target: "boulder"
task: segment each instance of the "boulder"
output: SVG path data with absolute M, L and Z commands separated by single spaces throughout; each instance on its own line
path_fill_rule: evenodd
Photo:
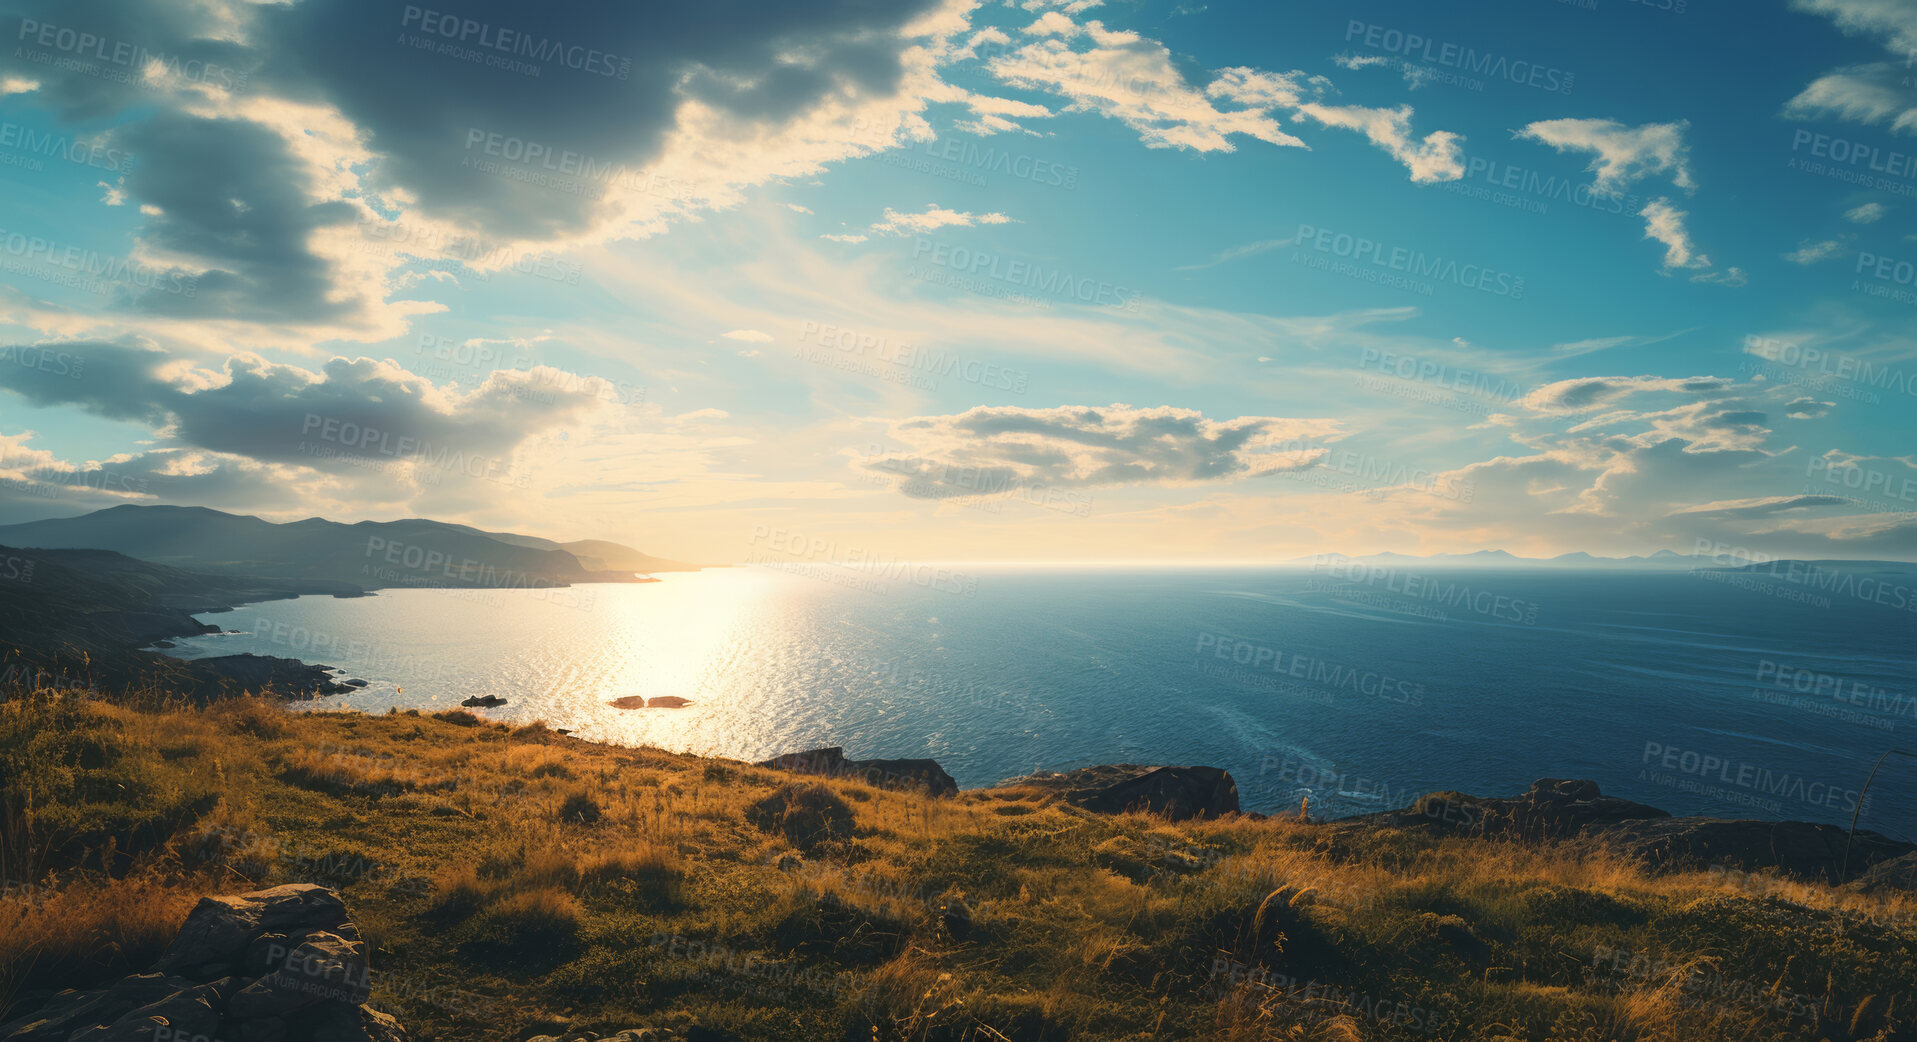
M 205 898 L 195 907 L 153 969 L 90 989 L 61 991 L 29 1014 L 0 1026 L 0 1042 L 149 1042 L 163 1037 L 219 1039 L 234 1042 L 406 1042 L 406 1033 L 394 1018 L 364 1005 L 371 990 L 367 948 L 336 892 L 310 884 L 291 884 L 251 893 Z
M 159 972 L 186 976 L 203 981 L 224 976 L 240 966 L 254 941 L 269 932 L 295 938 L 317 931 L 349 932 L 357 940 L 357 931 L 349 922 L 344 903 L 334 890 L 312 884 L 289 884 L 243 895 L 202 898 L 154 968 Z
M 936 761 L 929 759 L 883 759 L 855 760 L 845 757 L 842 747 L 826 747 L 798 753 L 786 754 L 759 762 L 757 766 L 811 774 L 860 780 L 879 788 L 890 789 L 918 789 L 935 796 L 952 796 L 959 790 L 956 782 Z
M 488 694 L 481 696 L 471 696 L 461 701 L 461 705 L 465 707 L 492 708 L 507 704 L 508 700 L 502 697 Z

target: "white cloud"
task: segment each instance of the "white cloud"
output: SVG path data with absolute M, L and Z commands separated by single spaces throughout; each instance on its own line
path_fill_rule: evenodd
M 809 215 L 815 213 L 811 209 L 802 205 L 790 203 L 785 203 L 786 208 L 795 212 Z
M 1684 223 L 1687 213 L 1676 209 L 1667 198 L 1661 197 L 1648 202 L 1640 212 L 1647 222 L 1644 238 L 1658 240 L 1666 249 L 1663 265 L 1666 270 L 1688 268 L 1709 268 L 1710 264 L 1708 257 L 1696 251 Z
M 824 234 L 819 237 L 823 239 L 843 243 L 853 244 L 865 242 L 870 237 L 864 234 L 849 233 L 847 234 Z
M 1869 202 L 1845 211 L 1844 218 L 1852 223 L 1863 224 L 1875 223 L 1885 215 L 1887 209 L 1883 204 L 1876 202 Z
M 1893 132 L 1917 133 L 1917 93 L 1911 89 L 1908 71 L 1895 62 L 1881 62 L 1845 67 L 1820 76 L 1784 106 L 1784 115 L 1799 119 L 1828 118 L 1868 125 L 1887 124 Z
M 1406 166 L 1413 182 L 1426 183 L 1459 180 L 1464 174 L 1460 135 L 1445 131 L 1431 131 L 1420 141 L 1413 139 L 1410 125 L 1413 109 L 1405 104 L 1391 110 L 1358 106 L 1331 106 L 1309 103 L 1299 106 L 1299 113 L 1327 126 L 1361 131 L 1374 144 Z
M 861 459 L 865 469 L 908 477 L 899 487 L 908 495 L 930 498 L 1024 486 L 1075 487 L 1152 484 L 1181 485 L 1240 479 L 1309 468 L 1328 452 L 1322 442 L 1339 437 L 1338 425 L 1330 420 L 1248 416 L 1213 421 L 1194 410 L 1166 406 L 1144 408 L 1117 404 L 1099 407 L 1066 406 L 1053 408 L 977 407 L 960 414 L 917 417 L 892 424 L 890 437 L 910 447 L 910 451 Z
M 1843 244 L 1836 240 L 1827 240 L 1816 242 L 1804 240 L 1795 251 L 1783 255 L 1785 259 L 1794 263 L 1807 266 L 1839 255 L 1844 249 Z
M 756 329 L 736 329 L 722 334 L 724 338 L 747 342 L 769 342 L 773 340 L 772 336 Z
M 1683 139 L 1689 125 L 1686 121 L 1631 127 L 1615 120 L 1567 118 L 1533 122 L 1517 132 L 1516 138 L 1548 144 L 1561 152 L 1589 152 L 1595 154 L 1587 169 L 1597 175 L 1593 186 L 1601 191 L 1616 192 L 1651 174 L 1666 174 L 1676 187 L 1688 190 L 1696 188 L 1688 166 L 1688 148 Z
M 1222 92 L 1201 93 L 1186 82 L 1163 44 L 1128 31 L 1107 31 L 1099 21 L 1088 21 L 1070 40 L 1054 35 L 993 59 L 988 66 L 993 75 L 1015 86 L 1054 93 L 1070 100 L 1069 111 L 1093 112 L 1116 119 L 1135 130 L 1146 147 L 1187 149 L 1202 152 L 1235 150 L 1232 136 L 1244 135 L 1276 145 L 1303 148 L 1303 142 L 1280 129 L 1278 123 L 1260 108 L 1220 110 L 1210 98 L 1232 96 Z
M 1887 124 L 1894 132 L 1917 133 L 1917 83 L 1911 76 L 1913 60 L 1917 60 L 1917 5 L 1907 0 L 1793 0 L 1794 9 L 1828 17 L 1845 33 L 1878 38 L 1893 60 L 1844 66 L 1818 77 L 1785 105 L 1783 114 L 1797 118 L 1829 117 L 1868 125 Z
M 959 211 L 928 204 L 927 209 L 919 213 L 903 213 L 888 207 L 880 221 L 873 224 L 869 230 L 875 233 L 900 235 L 921 234 L 945 227 L 965 227 L 1014 223 L 1014 219 L 1000 212 L 977 214 Z M 846 238 L 838 241 L 854 241 Z

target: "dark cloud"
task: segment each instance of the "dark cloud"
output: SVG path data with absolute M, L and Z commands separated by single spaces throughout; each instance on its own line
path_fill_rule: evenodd
M 161 113 L 115 132 L 121 145 L 144 160 L 123 178 L 124 189 L 132 200 L 158 209 L 141 234 L 148 247 L 193 258 L 199 266 L 158 276 L 134 298 L 139 309 L 175 316 L 211 316 L 268 321 L 324 322 L 345 319 L 374 303 L 341 287 L 332 263 L 313 253 L 310 243 L 315 230 L 353 222 L 360 212 L 347 202 L 316 202 L 305 165 L 296 159 L 279 133 L 249 121 Z
M 1041 408 L 977 407 L 962 414 L 913 418 L 894 425 L 893 434 L 914 451 L 884 455 L 860 461 L 868 471 L 906 475 L 900 487 L 909 495 L 930 497 L 1004 488 L 1006 483 L 1063 487 L 1218 481 L 1302 469 L 1323 455 L 1323 446 L 1305 444 L 1305 439 L 1335 435 L 1335 428 L 1325 421 L 1252 416 L 1212 421 L 1196 411 L 1171 407 L 1141 408 L 1114 406 Z
M 262 9 L 257 24 L 262 45 L 274 58 L 266 74 L 277 90 L 338 106 L 382 158 L 376 181 L 413 192 L 421 212 L 461 221 L 502 237 L 544 238 L 586 228 L 599 212 L 598 191 L 567 192 L 497 172 L 564 175 L 549 163 L 518 160 L 516 150 L 538 145 L 556 158 L 566 152 L 615 169 L 636 170 L 657 158 L 684 102 L 696 99 L 752 127 L 780 123 L 829 99 L 854 100 L 889 94 L 903 74 L 896 30 L 933 6 L 931 0 L 884 4 L 839 0 L 802 4 L 743 0 L 671 5 L 527 5 L 500 1 L 441 5 L 367 0 L 309 2 Z M 454 45 L 482 60 L 418 49 L 410 42 L 422 38 Z M 537 75 L 494 67 L 485 59 L 525 62 Z M 451 39 L 441 31 L 448 17 L 459 23 Z M 480 43 L 506 39 L 505 49 Z
M 1669 517 L 1702 520 L 1725 521 L 1758 518 L 1789 511 L 1817 507 L 1847 507 L 1851 501 L 1841 496 L 1817 494 L 1799 494 L 1728 502 L 1712 503 L 1672 511 Z
M 583 415 L 599 405 L 600 384 L 549 368 L 495 371 L 471 393 L 451 394 L 388 361 L 334 357 L 315 372 L 246 355 L 228 358 L 221 374 L 177 374 L 165 367 L 168 355 L 139 346 L 105 341 L 12 346 L 5 351 L 54 351 L 87 362 L 77 377 L 24 366 L 0 366 L 0 386 L 41 405 L 68 404 L 109 419 L 145 422 L 185 445 L 260 461 L 292 463 L 326 469 L 363 468 L 366 460 L 403 463 L 477 458 L 481 471 L 498 472 L 523 439 Z M 471 475 L 471 465 L 454 468 Z
M 1784 407 L 1786 417 L 1792 419 L 1812 419 L 1824 417 L 1835 407 L 1835 402 L 1821 401 L 1807 397 L 1801 397 L 1788 402 Z

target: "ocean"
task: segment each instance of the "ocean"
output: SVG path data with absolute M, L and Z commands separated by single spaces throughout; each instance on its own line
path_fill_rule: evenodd
M 1846 823 L 1861 805 L 1860 827 L 1917 840 L 1917 758 L 1891 756 L 1864 798 L 1865 777 L 1886 749 L 1917 750 L 1917 615 L 1866 589 L 1814 589 L 1786 581 L 1724 581 L 1728 573 L 1372 568 L 1343 562 L 1314 568 L 1066 569 L 955 566 L 882 575 L 815 566 L 729 568 L 662 576 L 662 582 L 531 590 L 388 589 L 364 600 L 302 597 L 201 617 L 229 632 L 179 641 L 180 657 L 252 651 L 324 663 L 371 683 L 355 693 L 318 700 L 309 708 L 448 708 L 477 693 L 509 699 L 485 716 L 571 728 L 585 738 L 747 759 L 835 744 L 854 757 L 934 757 L 966 788 L 1038 770 L 1118 762 L 1216 765 L 1232 771 L 1247 810 L 1290 810 L 1308 796 L 1314 815 L 1338 816 L 1401 806 L 1429 790 L 1515 795 L 1539 777 L 1594 778 L 1604 791 L 1675 812 Z M 688 697 L 687 708 L 618 710 L 605 703 L 627 695 Z

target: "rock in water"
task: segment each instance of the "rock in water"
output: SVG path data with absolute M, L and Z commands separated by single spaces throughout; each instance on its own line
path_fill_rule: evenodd
M 7 1042 L 76 1042 L 98 1039 L 282 1039 L 288 1042 L 406 1042 L 406 1033 L 394 1018 L 365 1005 L 371 979 L 367 947 L 336 891 L 311 884 L 291 884 L 246 894 L 205 898 L 197 905 L 151 971 L 91 989 L 60 991 L 35 1011 L 0 1026 L 0 1040 Z
M 461 706 L 468 707 L 491 708 L 507 704 L 508 699 L 490 694 L 482 696 L 471 696 L 461 701 Z

